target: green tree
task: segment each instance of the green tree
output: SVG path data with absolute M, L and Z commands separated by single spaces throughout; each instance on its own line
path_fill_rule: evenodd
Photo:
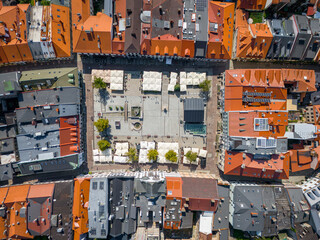
M 158 155 L 158 151 L 155 149 L 150 149 L 148 152 L 147 156 L 150 162 L 151 161 L 156 162 L 159 154 Z
M 175 92 L 180 91 L 180 84 L 176 84 L 174 87 L 174 91 L 177 91 Z
M 138 161 L 138 159 L 137 152 L 135 148 L 129 148 L 127 153 L 125 155 L 128 157 L 128 161 L 133 163 Z
M 178 159 L 177 157 L 177 153 L 175 151 L 171 150 L 170 150 L 165 154 L 165 158 L 169 161 L 172 161 L 170 162 L 176 163 Z
M 98 141 L 98 143 L 97 143 L 100 150 L 103 151 L 110 147 L 111 145 L 109 141 L 103 139 L 103 140 Z
M 109 123 L 108 119 L 101 119 L 97 120 L 95 123 L 94 121 L 94 126 L 96 127 L 99 132 L 102 132 L 109 127 Z
M 41 0 L 41 5 L 44 6 L 50 6 L 50 1 L 46 0 Z
M 93 83 L 93 87 L 99 89 L 105 89 L 107 85 L 103 80 L 101 77 L 96 77 L 98 78 L 95 78 Z
M 205 80 L 199 84 L 199 86 L 203 92 L 209 92 L 210 90 L 211 84 L 210 80 Z
M 191 162 L 195 162 L 197 158 L 197 153 L 196 152 L 188 151 L 185 156 L 186 156 L 187 159 Z
M 31 0 L 19 0 L 19 3 L 22 4 L 31 4 Z

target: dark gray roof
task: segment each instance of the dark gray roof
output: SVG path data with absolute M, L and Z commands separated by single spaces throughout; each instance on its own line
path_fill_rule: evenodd
M 7 181 L 12 179 L 13 177 L 13 172 L 12 165 L 10 164 L 3 164 L 1 165 L 0 166 L 0 181 Z
M 80 89 L 76 87 L 58 87 L 60 88 L 42 90 L 26 92 L 20 94 L 19 97 L 19 104 L 20 108 L 24 107 L 41 105 L 58 104 L 79 104 L 80 102 Z
M 108 210 L 109 206 L 108 191 L 108 177 L 100 178 L 92 178 L 90 182 L 89 203 L 88 213 L 89 229 L 89 238 L 106 238 L 108 234 L 108 221 L 109 215 Z
M 313 35 L 319 36 L 320 32 L 320 19 L 316 19 L 312 18 L 308 21 L 310 21 L 310 28 Z
M 72 222 L 73 185 L 73 180 L 55 182 L 55 185 L 53 197 L 52 208 L 51 225 L 50 236 L 54 239 L 65 240 L 69 240 L 73 239 Z M 58 224 L 60 219 L 62 224 Z
M 288 194 L 288 198 L 293 212 L 292 219 L 294 223 L 297 223 L 308 222 L 310 217 L 310 207 L 307 201 L 304 196 L 301 188 L 297 187 L 287 187 L 286 189 Z
M 182 216 L 181 220 L 181 223 L 180 228 L 183 229 L 188 229 L 192 228 L 193 224 L 193 213 L 194 212 L 190 211 L 185 212 L 187 211 L 183 212 L 182 211 L 181 218 Z
M 109 176 L 110 200 L 109 202 L 110 206 L 110 224 L 109 235 L 112 237 L 122 237 L 126 235 L 132 235 L 136 230 L 136 210 L 134 204 L 134 181 L 133 177 L 115 176 Z M 123 206 L 126 213 L 124 219 L 121 218 L 121 214 L 117 213 Z
M 130 11 L 127 11 L 127 22 L 130 22 L 129 26 L 126 29 L 124 49 L 125 53 L 140 53 L 140 46 L 141 28 L 140 11 L 141 13 L 142 5 L 143 1 L 137 1 L 127 0 L 126 3 L 126 8 Z
M 144 223 L 151 222 L 162 222 L 162 211 L 165 205 L 166 197 L 165 198 L 166 190 L 165 183 L 164 179 L 158 179 L 156 180 L 152 178 L 146 177 L 141 178 L 135 178 L 134 183 L 134 187 L 136 203 L 136 207 L 140 208 L 140 213 L 139 224 L 143 225 Z
M 233 185 L 230 193 L 231 201 L 231 210 L 229 218 L 230 222 L 234 229 L 245 231 L 255 236 L 261 233 L 261 236 L 276 236 L 280 230 L 291 229 L 290 216 L 290 209 L 284 188 L 281 186 L 253 185 L 248 185 L 244 184 L 242 185 Z
M 302 240 L 319 240 L 319 238 L 315 232 L 314 231 L 312 227 L 309 223 L 303 223 L 301 224 L 295 224 L 294 226 L 295 232 L 291 233 L 293 234 L 295 238 L 293 239 Z
M 5 139 L 1 139 L 0 142 L 0 154 L 6 154 L 13 153 L 15 150 L 15 143 L 14 138 L 7 138 Z
M 207 42 L 208 38 L 208 5 L 209 1 L 205 0 L 197 0 L 195 1 L 196 7 L 196 16 L 197 14 L 196 20 L 199 25 L 199 31 L 196 31 L 196 41 Z M 199 18 L 198 16 L 200 15 L 201 17 Z
M 182 213 L 180 209 L 181 203 L 181 199 L 177 199 L 173 198 L 175 199 L 168 199 L 166 200 L 165 209 L 165 221 L 167 221 L 167 224 L 171 224 L 171 222 L 177 221 L 182 215 Z
M 282 25 L 282 20 L 278 19 L 271 19 L 273 20 L 268 20 L 269 26 L 270 24 L 271 29 L 270 29 L 274 37 L 275 35 L 277 36 L 281 36 L 285 35 L 285 33 L 284 29 Z
M 308 33 L 306 32 L 310 31 L 309 23 L 308 22 L 308 18 L 306 16 L 300 15 L 294 15 L 298 28 L 299 31 L 303 33 Z
M 58 172 L 70 171 L 75 170 L 78 166 L 80 160 L 78 159 L 80 158 L 82 154 L 72 154 L 74 155 L 70 155 L 57 158 L 53 159 L 42 160 L 29 162 L 18 162 L 17 164 L 20 171 L 22 175 L 31 175 L 39 173 L 39 174 L 43 173 Z
M 19 81 L 21 74 L 20 72 L 11 72 L 7 73 L 4 73 L 0 74 L 0 98 L 7 97 L 16 97 L 17 93 L 18 92 L 22 90 L 20 86 L 18 81 Z
M 224 186 L 218 185 L 218 190 L 219 198 L 220 198 L 216 212 L 214 214 L 213 230 L 226 229 L 230 228 L 229 227 L 229 217 L 228 219 L 229 213 L 229 188 L 228 186 Z
M 200 123 L 204 121 L 204 102 L 202 98 L 188 98 L 184 100 L 184 121 L 187 122 Z
M 56 105 L 47 105 L 49 106 L 44 106 L 34 107 L 33 109 L 29 108 L 22 108 L 16 109 L 16 115 L 18 124 L 19 123 L 30 123 L 34 120 L 37 121 L 41 121 L 45 122 L 46 120 L 45 119 L 49 120 L 54 121 L 59 117 L 59 113 L 55 110 L 59 107 Z
M 318 91 L 311 94 L 311 100 L 313 105 L 319 105 L 320 103 L 320 91 Z
M 293 24 L 292 20 L 288 19 L 287 19 L 283 21 L 283 27 L 286 35 L 289 36 L 293 36 L 294 38 L 294 33 Z

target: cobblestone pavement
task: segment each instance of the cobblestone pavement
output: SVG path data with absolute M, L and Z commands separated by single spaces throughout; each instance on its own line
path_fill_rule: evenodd
M 93 164 L 93 155 L 92 150 L 94 133 L 93 118 L 94 114 L 93 103 L 93 92 L 91 80 L 91 69 L 123 69 L 123 63 L 119 60 L 116 59 L 112 60 L 100 59 L 101 62 L 90 59 L 82 62 L 78 60 L 78 66 L 81 71 L 82 67 L 83 67 L 86 97 L 87 115 L 87 149 L 88 165 L 89 171 L 95 172 L 115 170 L 144 169 L 156 169 L 168 171 L 176 171 L 187 172 L 194 171 L 208 173 L 219 174 L 216 162 L 214 143 L 215 143 L 217 124 L 217 107 L 216 109 L 217 101 L 216 84 L 217 78 L 213 77 L 212 87 L 213 91 L 210 99 L 207 104 L 207 111 L 211 111 L 207 115 L 207 137 L 209 138 L 207 141 L 207 148 L 209 151 L 209 157 L 207 158 L 206 167 L 202 170 L 200 165 L 196 166 L 183 165 L 182 163 L 175 165 L 145 164 L 141 165 L 137 164 L 136 165 L 128 164 L 111 164 L 113 163 L 97 164 Z M 150 64 L 141 66 L 142 61 L 137 63 L 133 63 L 126 65 L 125 70 L 135 70 L 139 69 L 146 70 L 169 71 L 196 71 L 207 70 L 209 74 L 215 76 L 225 71 L 227 65 L 220 63 L 211 63 L 212 67 L 204 66 L 198 67 L 190 65 L 186 66 L 182 64 L 181 66 L 174 65 L 169 66 L 161 64 L 158 66 Z

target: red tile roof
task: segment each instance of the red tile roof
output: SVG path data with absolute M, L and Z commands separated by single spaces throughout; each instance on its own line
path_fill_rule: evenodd
M 229 175 L 245 176 L 250 177 L 270 179 L 288 179 L 289 175 L 289 153 L 277 155 L 277 154 L 272 155 L 270 159 L 264 159 L 262 160 L 254 159 L 252 155 L 241 152 L 235 152 L 225 151 L 224 174 Z
M 83 53 L 81 52 L 88 53 L 112 53 L 112 41 L 111 36 L 112 22 L 112 18 L 103 13 L 99 12 L 96 16 L 91 16 L 86 19 L 83 23 L 81 22 L 75 26 L 73 26 L 73 51 Z
M 33 236 L 49 235 L 50 231 L 51 221 L 53 193 L 55 184 L 37 184 L 35 185 L 31 185 L 27 199 L 28 203 L 28 220 L 27 224 L 28 230 Z
M 88 232 L 88 206 L 89 198 L 90 182 L 90 178 L 76 178 L 74 181 L 74 187 L 73 208 L 72 212 L 73 214 L 73 224 L 72 228 L 74 231 L 74 240 L 80 240 L 81 235 Z
M 27 205 L 26 201 L 29 191 L 30 185 L 20 185 L 16 186 L 10 186 L 4 203 L 10 212 L 7 217 L 8 225 L 7 230 L 9 238 L 24 239 L 32 239 L 32 237 L 27 230 L 27 217 L 26 219 Z M 20 214 L 23 213 L 25 214 Z
M 232 57 L 233 30 L 234 18 L 234 3 L 210 1 L 208 9 L 208 17 L 209 21 L 208 28 L 208 33 L 209 37 L 207 53 L 207 58 L 222 59 L 231 59 Z M 214 28 L 214 29 L 210 27 L 211 24 Z

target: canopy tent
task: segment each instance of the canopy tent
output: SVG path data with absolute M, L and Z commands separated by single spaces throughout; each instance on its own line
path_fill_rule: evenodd
M 168 163 L 172 164 L 173 162 L 168 161 L 165 157 L 165 155 L 169 150 L 173 150 L 177 155 L 178 161 L 175 163 L 173 164 L 178 164 L 179 160 L 179 143 L 177 142 L 170 143 L 168 142 L 159 142 L 158 145 L 159 161 L 157 162 L 162 163 Z
M 197 153 L 198 156 L 199 148 L 184 148 L 184 151 L 183 164 L 191 164 L 198 165 L 199 163 L 199 158 L 197 158 L 195 162 L 191 162 L 187 159 L 186 154 L 190 151 Z
M 123 90 L 124 75 L 124 71 L 122 70 L 111 70 L 110 73 L 110 89 L 113 90 Z
M 198 156 L 204 158 L 208 157 L 207 156 L 207 150 L 200 149 L 199 154 Z
M 92 82 L 93 82 L 95 78 L 102 78 L 102 80 L 106 83 L 110 83 L 110 70 L 104 70 L 96 69 L 92 69 L 91 74 L 92 78 Z
M 114 156 L 113 161 L 116 163 L 127 163 L 127 157 L 123 156 Z
M 174 92 L 174 89 L 175 85 L 169 84 L 168 87 L 168 92 Z
M 148 163 L 149 161 L 147 157 L 148 151 L 152 149 L 155 149 L 155 142 L 153 142 L 141 141 L 140 144 L 139 161 L 139 163 Z
M 129 149 L 129 145 L 128 142 L 118 143 L 120 142 L 116 143 L 115 148 L 116 150 L 115 155 L 120 156 L 125 156 Z
M 143 76 L 143 91 L 154 91 L 161 92 L 162 80 L 162 73 L 160 72 L 148 71 L 144 71 Z
M 180 85 L 180 92 L 186 92 L 187 90 L 187 86 L 185 85 Z
M 98 149 L 94 149 L 93 152 L 93 159 L 95 163 L 101 163 L 112 162 L 112 149 L 110 148 L 105 149 L 107 150 L 101 151 Z

